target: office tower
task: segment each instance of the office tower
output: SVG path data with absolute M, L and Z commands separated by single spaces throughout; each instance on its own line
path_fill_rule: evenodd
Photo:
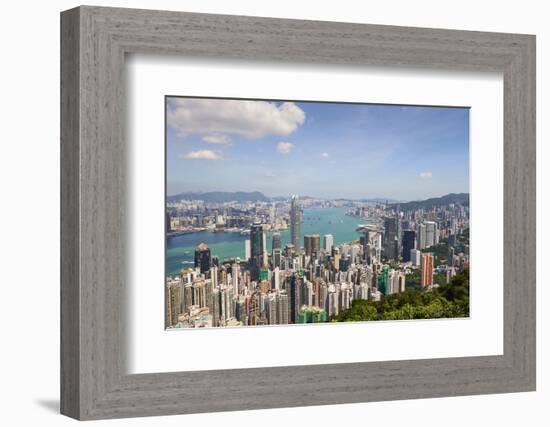
M 420 283 L 422 287 L 424 287 L 433 285 L 433 279 L 434 259 L 433 255 L 429 253 L 423 253 L 421 260 L 421 281 Z
M 273 268 L 280 268 L 281 266 L 281 262 L 282 258 L 281 249 L 276 249 L 273 251 L 272 260 Z
M 165 302 L 166 306 L 165 315 L 165 326 L 166 328 L 175 326 L 178 322 L 178 317 L 181 312 L 181 289 L 181 280 L 177 279 L 175 280 L 171 280 L 166 283 L 165 292 Z
M 264 235 L 263 225 L 258 223 L 256 223 L 251 226 L 250 235 L 251 255 L 249 263 L 250 267 L 251 279 L 258 282 L 260 274 L 260 269 L 263 264 Z
M 324 251 L 328 254 L 331 254 L 333 245 L 334 243 L 334 239 L 332 234 L 327 234 L 323 236 L 323 247 Z
M 350 250 L 350 259 L 351 263 L 356 263 L 360 253 L 361 253 L 361 246 L 357 244 L 352 244 Z
M 294 324 L 297 322 L 298 313 L 301 303 L 301 297 L 302 279 L 295 275 L 291 275 L 289 282 L 289 323 Z
M 420 250 L 416 249 L 412 249 L 410 252 L 410 260 L 413 266 L 420 266 L 421 264 L 421 257 L 422 253 Z
M 419 249 L 423 249 L 427 247 L 426 244 L 426 228 L 425 224 L 419 224 L 417 232 L 417 248 Z
M 290 216 L 291 242 L 294 246 L 297 253 L 299 253 L 302 215 L 298 197 L 297 195 L 293 195 L 291 199 Z
M 182 313 L 187 313 L 189 309 L 193 304 L 193 288 L 192 283 L 187 283 L 183 286 L 182 305 Z
M 304 238 L 304 246 L 307 257 L 308 256 L 318 255 L 320 251 L 320 237 L 317 233 L 313 235 L 305 235 Z
M 397 243 L 396 252 L 397 255 L 396 258 L 400 258 L 402 254 L 402 238 L 403 232 L 402 225 L 403 227 L 402 220 L 400 212 L 396 213 L 396 226 L 397 228 L 396 239 L 395 239 Z
M 218 269 L 216 266 L 212 266 L 210 269 L 210 278 L 212 281 L 214 287 L 217 287 L 219 283 L 218 280 Z
M 259 308 L 259 304 L 257 296 L 254 292 L 253 294 L 252 294 L 248 297 L 247 302 L 247 309 L 248 325 L 254 326 L 258 324 Z
M 389 271 L 388 266 L 384 266 L 380 272 L 378 273 L 377 282 L 377 289 L 380 293 L 384 295 L 388 295 L 390 290 L 388 285 L 388 281 Z
M 281 237 L 279 232 L 274 232 L 272 238 L 272 262 L 274 267 L 280 267 L 281 263 Z
M 208 279 L 204 281 L 204 291 L 205 301 L 204 306 L 208 307 L 210 311 L 211 315 L 213 310 L 214 309 L 213 304 L 213 291 L 214 289 L 212 281 Z
M 264 225 L 261 225 L 261 246 L 262 262 L 262 266 L 266 266 L 267 264 L 267 238 L 265 230 Z
M 194 263 L 194 268 L 200 268 L 200 273 L 203 274 L 210 270 L 211 262 L 211 253 L 209 247 L 205 243 L 201 243 L 195 248 Z
M 245 239 L 245 261 L 248 262 L 249 262 L 251 255 L 251 241 L 247 239 L 246 241 Z
M 327 299 L 327 309 L 328 317 L 334 316 L 338 315 L 339 311 L 339 291 L 334 285 L 330 285 L 328 292 Z
M 278 314 L 278 323 L 281 324 L 288 324 L 289 322 L 289 299 L 287 294 L 286 291 L 282 291 L 279 295 Z
M 232 286 L 234 294 L 237 295 L 239 294 L 238 284 L 239 282 L 239 266 L 237 263 L 233 263 L 232 268 L 231 279 L 232 277 Z
M 275 250 L 279 249 L 280 251 L 281 247 L 281 236 L 279 232 L 274 232 L 272 238 L 272 254 Z
M 404 262 L 410 261 L 411 250 L 416 248 L 416 234 L 414 230 L 406 230 L 403 232 L 402 257 Z
M 398 251 L 400 246 L 399 241 L 399 220 L 398 216 L 385 218 L 384 225 L 385 254 L 388 259 L 397 259 L 399 255 Z
M 277 297 L 275 294 L 271 294 L 267 297 L 266 308 L 266 315 L 267 323 L 271 325 L 279 324 L 278 323 Z
M 372 249 L 373 249 L 371 241 L 371 237 L 372 237 L 374 233 L 370 230 L 365 230 L 363 236 L 362 242 L 363 246 L 363 258 L 369 265 L 372 254 Z
M 277 291 L 281 290 L 280 289 L 280 271 L 279 267 L 275 267 L 273 272 L 272 279 L 273 284 L 272 288 Z
M 212 294 L 211 303 L 209 306 L 209 312 L 212 316 L 212 326 L 215 327 L 220 326 L 222 321 L 222 314 L 220 302 L 221 301 L 220 292 L 220 288 L 214 288 Z
M 437 224 L 433 221 L 426 221 L 424 222 L 426 233 L 426 238 L 425 243 L 426 247 L 430 247 L 438 243 L 438 237 Z
M 448 249 L 447 261 L 447 265 L 450 267 L 453 267 L 454 263 L 454 259 L 455 251 L 454 247 L 450 246 Z
M 308 281 L 304 281 L 302 287 L 302 292 L 301 305 L 305 305 L 309 307 L 313 305 L 313 294 L 314 292 L 312 283 Z

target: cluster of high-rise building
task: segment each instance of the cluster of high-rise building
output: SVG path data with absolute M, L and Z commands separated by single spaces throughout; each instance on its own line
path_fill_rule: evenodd
M 468 248 L 463 239 L 457 239 L 468 227 L 468 210 L 458 204 L 427 210 L 401 211 L 399 207 L 386 211 L 381 226 L 359 226 L 359 240 L 337 244 L 333 235 L 306 234 L 301 238 L 302 211 L 298 197 L 292 196 L 287 220 L 290 227 L 290 243 L 282 247 L 280 233 L 271 233 L 271 250 L 268 251 L 268 226 L 259 220 L 249 225 L 250 238 L 245 241 L 245 259 L 219 260 L 213 256 L 209 247 L 203 243 L 196 246 L 193 269 L 182 270 L 179 275 L 166 277 L 166 327 L 201 327 L 273 325 L 326 322 L 349 308 L 354 299 L 379 300 L 385 296 L 405 291 L 407 274 L 418 270 L 420 274 L 420 286 L 430 290 L 434 285 L 434 273 L 443 268 L 447 275 L 447 282 L 459 270 L 468 266 Z M 434 255 L 424 249 L 437 245 L 442 240 L 449 243 L 447 256 L 437 264 Z

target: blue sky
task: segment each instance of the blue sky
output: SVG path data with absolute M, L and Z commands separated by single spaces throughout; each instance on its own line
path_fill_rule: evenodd
M 281 102 L 180 98 L 167 98 L 167 195 L 188 191 L 260 191 L 269 196 L 285 196 L 295 194 L 326 198 L 346 197 L 353 198 L 384 197 L 401 200 L 417 200 L 451 193 L 469 191 L 469 109 L 459 108 L 303 102 Z

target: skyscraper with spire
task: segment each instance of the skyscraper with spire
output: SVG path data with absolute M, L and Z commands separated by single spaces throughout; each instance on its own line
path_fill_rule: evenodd
M 298 253 L 301 246 L 300 243 L 301 228 L 302 214 L 297 194 L 291 197 L 290 218 L 291 238 L 291 242 L 294 246 L 295 249 Z

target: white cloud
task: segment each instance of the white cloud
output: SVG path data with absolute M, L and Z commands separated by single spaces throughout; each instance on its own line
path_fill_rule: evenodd
M 330 155 L 326 152 L 322 152 L 320 156 L 323 158 L 328 158 L 329 156 Z
M 231 144 L 231 139 L 228 135 L 212 134 L 214 135 L 209 135 L 205 136 L 202 138 L 205 142 L 213 144 L 222 144 L 227 145 Z
M 421 179 L 423 179 L 427 180 L 432 178 L 432 173 L 431 171 L 428 171 L 424 172 L 420 172 L 419 176 L 420 176 Z
M 198 151 L 193 151 L 186 153 L 179 153 L 178 156 L 179 158 L 193 160 L 222 160 L 223 158 L 222 154 L 219 152 L 211 150 L 196 150 Z
M 286 142 L 279 142 L 277 145 L 277 151 L 281 154 L 289 154 L 292 149 L 294 145 L 292 143 Z
M 305 112 L 292 102 L 277 103 L 262 101 L 209 99 L 194 99 L 172 98 L 168 100 L 167 113 L 167 124 L 178 132 L 178 136 L 183 137 L 192 134 L 210 136 L 222 134 L 236 134 L 249 139 L 258 139 L 269 135 L 280 136 L 287 136 L 305 122 Z

